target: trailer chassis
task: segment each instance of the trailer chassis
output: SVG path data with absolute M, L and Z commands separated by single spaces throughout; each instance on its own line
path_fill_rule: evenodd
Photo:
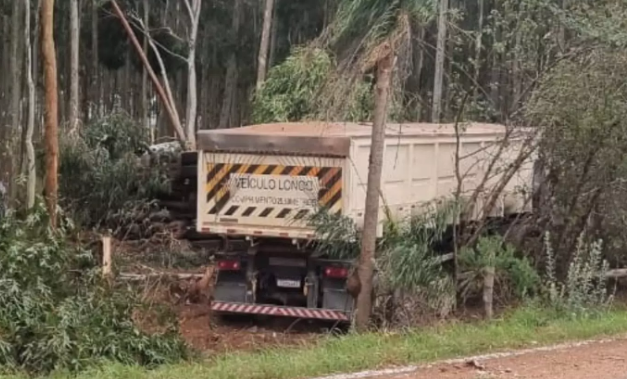
M 354 299 L 347 290 L 347 281 L 351 272 L 351 261 L 325 259 L 297 243 L 287 244 L 285 240 L 261 240 L 253 242 L 250 238 L 248 248 L 242 246 L 221 250 L 215 254 L 217 276 L 214 286 L 211 308 L 215 314 L 241 314 L 324 320 L 338 322 L 350 322 L 354 308 Z

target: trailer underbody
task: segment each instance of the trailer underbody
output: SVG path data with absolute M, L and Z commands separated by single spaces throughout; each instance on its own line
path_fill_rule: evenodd
M 211 307 L 215 314 L 243 314 L 315 319 L 342 322 L 350 321 L 354 306 L 354 299 L 347 285 L 351 272 L 351 262 L 347 261 L 325 259 L 316 255 L 314 251 L 291 241 L 274 239 L 256 241 L 249 240 L 224 242 L 229 248 L 222 248 L 215 254 L 216 276 Z

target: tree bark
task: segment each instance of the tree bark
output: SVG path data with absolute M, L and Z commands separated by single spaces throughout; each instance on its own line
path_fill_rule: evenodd
M 361 287 L 357 301 L 357 307 L 355 317 L 355 326 L 358 331 L 367 330 L 372 309 L 372 301 L 376 240 L 379 211 L 379 197 L 381 181 L 382 165 L 385 143 L 385 131 L 388 109 L 388 102 L 394 59 L 394 55 L 390 46 L 386 44 L 378 63 L 377 82 L 375 96 L 375 105 L 368 176 L 367 188 L 361 251 L 358 270 Z
M 4 151 L 5 156 L 1 157 L 6 164 L 4 174 L 10 202 L 14 199 L 16 192 L 16 187 L 14 183 L 15 178 L 15 174 L 19 169 L 19 159 L 11 159 L 10 157 L 14 154 L 19 130 L 20 130 L 20 114 L 21 84 L 22 62 L 19 55 L 22 34 L 21 15 L 21 10 L 23 2 L 15 0 L 12 7 L 11 37 L 10 44 L 10 73 L 11 87 L 9 107 L 10 123 L 4 137 L 0 142 L 6 145 Z
M 99 0 L 92 0 L 91 15 L 91 25 L 92 55 L 92 71 L 91 76 L 92 89 L 91 93 L 92 97 L 92 110 L 89 115 L 91 119 L 96 119 L 100 114 L 101 104 L 103 100 L 100 77 L 99 65 L 98 64 L 99 59 L 98 48 L 98 8 Z
M 485 267 L 483 277 L 484 281 L 483 288 L 483 299 L 486 319 L 492 319 L 493 315 L 493 295 L 494 291 L 495 271 L 495 267 Z
M 493 35 L 492 42 L 493 40 L 492 51 L 491 69 L 490 76 L 490 98 L 495 112 L 499 112 L 501 108 L 500 95 L 500 80 L 501 74 L 499 65 L 500 63 L 500 56 L 501 52 L 499 51 L 498 44 L 500 41 L 500 29 L 499 25 L 494 25 L 492 30 Z
M 482 44 L 483 40 L 483 34 L 484 12 L 484 0 L 478 0 L 479 14 L 478 28 L 478 32 L 476 37 L 475 48 L 474 75 L 473 92 L 473 99 L 475 103 L 478 101 L 479 87 L 480 74 L 481 66 L 481 53 L 483 48 Z
M 227 70 L 225 80 L 225 86 L 219 122 L 219 128 L 223 129 L 228 127 L 231 120 L 232 109 L 237 91 L 236 89 L 238 82 L 237 52 L 233 50 L 229 58 L 227 65 Z M 239 35 L 242 0 L 233 0 L 234 5 L 231 34 L 237 41 Z
M 421 83 L 421 79 L 424 67 L 424 50 L 426 30 L 424 26 L 419 26 L 417 32 L 416 38 L 419 42 L 414 43 L 413 54 L 413 70 L 412 74 L 413 78 L 412 83 L 413 83 L 412 88 L 415 94 L 415 99 L 411 103 L 413 107 L 416 107 L 414 121 L 420 122 L 423 116 L 424 107 L 422 99 L 423 99 Z
M 32 51 L 33 56 L 31 73 L 35 84 L 35 129 L 34 134 L 42 138 L 44 129 L 43 122 L 42 123 L 43 117 L 42 113 L 45 107 L 36 99 L 43 97 L 38 93 L 42 88 L 40 80 L 41 64 L 41 48 L 40 50 L 41 42 L 40 21 L 42 0 L 37 0 L 34 17 L 35 34 L 33 34 Z
M 79 25 L 79 19 L 78 0 L 70 0 L 69 7 L 70 5 L 70 99 L 69 97 L 70 106 L 69 120 L 70 126 L 70 132 L 77 132 L 80 124 L 79 95 L 79 40 L 80 36 Z
M 58 111 L 56 55 L 54 38 L 53 34 L 54 24 L 54 0 L 43 0 L 41 6 L 41 45 L 44 74 L 45 106 L 44 119 L 45 117 L 45 144 L 46 148 L 45 159 L 46 168 L 45 191 L 46 203 L 49 214 L 51 227 L 56 229 L 56 215 L 58 192 Z
M 432 122 L 438 123 L 441 121 L 443 84 L 443 80 L 446 46 L 447 24 L 448 0 L 440 0 L 438 24 L 437 46 L 436 50 L 435 67 L 432 113 Z
M 265 5 L 261 39 L 258 57 L 258 67 L 256 87 L 258 91 L 265 80 L 267 70 L 268 53 L 270 42 L 270 37 L 273 19 L 274 0 L 266 0 Z
M 271 27 L 271 31 L 269 51 L 268 60 L 268 65 L 270 68 L 273 67 L 276 60 L 277 36 L 278 23 L 277 14 L 277 8 L 278 7 L 274 6 L 272 19 L 273 21 Z
M 35 87 L 32 70 L 32 54 L 30 15 L 30 0 L 25 0 L 25 21 L 24 34 L 26 54 L 26 69 L 28 96 L 28 109 L 26 133 L 25 143 L 27 159 L 27 183 L 26 204 L 29 209 L 33 207 L 35 203 L 36 181 L 36 158 L 33 143 L 33 138 L 35 123 Z
M 512 92 L 513 96 L 511 110 L 511 114 L 518 110 L 522 95 L 522 82 L 521 67 L 519 59 L 520 55 L 521 43 L 521 33 L 517 28 L 515 37 L 514 58 L 512 64 L 512 72 L 513 90 Z
M 148 87 L 148 70 L 144 67 L 142 71 L 141 98 L 142 118 L 145 128 L 150 132 L 151 138 L 151 143 L 154 143 L 155 139 L 155 133 L 154 128 L 151 127 L 150 122 L 150 103 Z M 147 30 L 149 30 L 150 0 L 143 0 L 144 20 L 144 25 Z M 148 54 L 148 37 L 144 36 L 143 47 L 144 54 Z
M 190 150 L 196 150 L 196 126 L 198 99 L 196 61 L 196 48 L 202 0 L 187 0 L 185 3 L 188 9 L 190 20 L 190 31 L 188 41 L 189 49 L 188 62 L 188 76 L 187 97 L 186 126 L 187 140 Z

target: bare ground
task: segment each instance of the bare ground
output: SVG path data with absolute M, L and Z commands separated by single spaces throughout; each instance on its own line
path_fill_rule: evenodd
M 419 370 L 409 374 L 382 376 L 375 379 L 476 379 L 480 378 L 493 379 L 508 379 L 512 378 L 529 379 L 627 379 L 627 339 L 620 339 L 609 342 L 597 342 L 581 346 L 560 349 L 549 351 L 541 351 L 510 357 L 490 359 L 482 361 L 471 361 L 459 364 L 443 364 Z
M 179 319 L 180 332 L 185 340 L 194 348 L 208 354 L 235 351 L 254 351 L 270 347 L 304 345 L 313 343 L 323 336 L 322 332 L 327 325 L 302 321 L 293 325 L 294 320 L 282 319 L 271 319 L 259 320 L 247 318 L 240 320 L 222 320 L 212 317 L 208 305 L 193 304 L 178 307 L 177 312 Z

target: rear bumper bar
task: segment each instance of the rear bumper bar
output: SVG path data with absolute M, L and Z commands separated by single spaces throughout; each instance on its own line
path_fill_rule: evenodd
M 323 309 L 314 309 L 298 307 L 290 307 L 256 304 L 250 304 L 231 302 L 212 302 L 211 307 L 213 312 L 237 314 L 253 314 L 273 316 L 310 319 L 337 321 L 349 321 L 349 315 L 342 311 Z

